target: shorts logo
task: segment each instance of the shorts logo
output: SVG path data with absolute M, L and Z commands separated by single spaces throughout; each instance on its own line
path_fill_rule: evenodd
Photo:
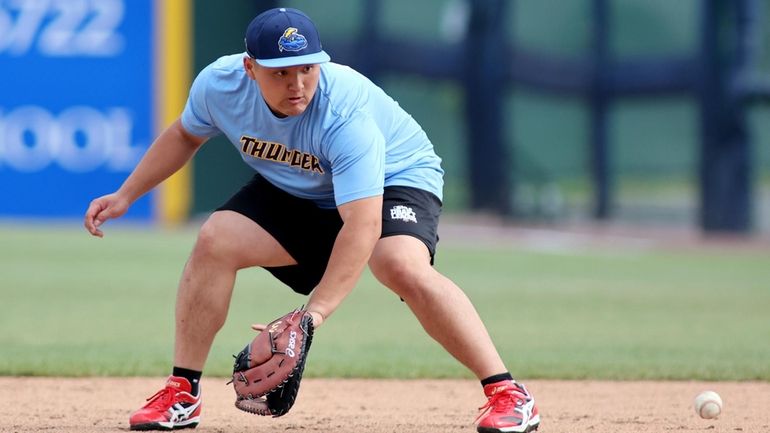
M 290 27 L 285 30 L 283 34 L 279 39 L 278 43 L 279 51 L 290 51 L 294 52 L 299 51 L 307 47 L 308 43 L 306 37 L 298 32 L 298 28 Z
M 400 205 L 390 208 L 391 220 L 401 220 L 405 222 L 410 222 L 417 223 L 416 215 L 412 208 L 406 206 Z

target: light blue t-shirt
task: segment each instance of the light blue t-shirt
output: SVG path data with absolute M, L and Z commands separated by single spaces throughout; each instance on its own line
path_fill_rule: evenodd
M 382 194 L 384 186 L 407 186 L 423 189 L 442 199 L 443 171 L 432 144 L 416 121 L 382 90 L 361 74 L 346 66 L 333 63 L 321 64 L 318 88 L 309 106 L 301 115 L 279 118 L 272 113 L 263 98 L 256 82 L 250 79 L 244 71 L 243 53 L 222 57 L 202 70 L 193 83 L 181 120 L 184 128 L 193 135 L 209 137 L 224 133 L 247 164 L 274 185 L 295 196 L 312 200 L 323 208 L 331 208 L 358 199 Z

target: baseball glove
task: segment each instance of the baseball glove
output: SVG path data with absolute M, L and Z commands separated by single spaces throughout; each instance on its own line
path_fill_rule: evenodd
M 307 355 L 311 344 L 314 329 L 312 317 L 306 310 L 299 308 L 273 321 L 236 356 L 232 381 L 236 394 L 235 406 L 240 409 L 258 415 L 278 417 L 287 413 L 293 405 L 298 393 Z

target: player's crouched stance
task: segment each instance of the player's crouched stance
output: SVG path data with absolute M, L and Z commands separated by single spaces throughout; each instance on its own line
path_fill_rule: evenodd
M 147 399 L 148 403 L 132 414 L 129 421 L 131 430 L 143 431 L 148 430 L 168 430 L 186 428 L 194 428 L 200 423 L 201 405 L 202 401 L 199 390 L 197 397 L 191 393 L 192 386 L 188 380 L 183 378 L 170 376 L 167 381 L 165 387 Z
M 258 15 L 248 26 L 245 37 L 246 52 L 223 56 L 201 71 L 192 86 L 182 116 L 159 135 L 118 191 L 92 200 L 85 216 L 85 228 L 94 236 L 102 237 L 101 224 L 124 215 L 133 202 L 185 165 L 211 136 L 226 135 L 255 176 L 205 221 L 182 274 L 177 293 L 173 370 L 164 387 L 130 417 L 130 430 L 167 430 L 196 427 L 201 417 L 200 379 L 215 336 L 225 323 L 237 273 L 242 269 L 261 266 L 295 292 L 310 296 L 305 307 L 315 329 L 330 316 L 353 289 L 365 267 L 409 307 L 427 333 L 477 377 L 488 399 L 477 421 L 479 433 L 530 432 L 538 428 L 540 419 L 534 400 L 525 387 L 513 380 L 471 301 L 455 283 L 432 267 L 438 241 L 438 222 L 442 206 L 444 170 L 431 142 L 419 124 L 379 87 L 353 69 L 333 62 L 322 48 L 317 29 L 308 16 L 294 8 L 273 8 Z M 254 414 L 268 415 L 252 403 L 235 405 Z

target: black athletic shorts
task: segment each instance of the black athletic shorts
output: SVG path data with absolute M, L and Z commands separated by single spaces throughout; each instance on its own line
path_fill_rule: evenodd
M 320 280 L 324 273 L 337 235 L 343 223 L 336 208 L 324 209 L 317 207 L 312 201 L 296 197 L 276 187 L 259 175 L 255 175 L 249 182 L 217 210 L 230 210 L 241 214 L 253 220 L 274 237 L 296 261 L 297 265 L 281 267 L 265 267 L 270 273 L 298 293 L 308 295 Z M 384 188 L 383 207 L 382 237 L 397 235 L 409 235 L 421 240 L 429 249 L 432 265 L 438 240 L 437 227 L 442 204 L 438 197 L 429 192 L 416 188 L 400 186 L 390 186 Z

